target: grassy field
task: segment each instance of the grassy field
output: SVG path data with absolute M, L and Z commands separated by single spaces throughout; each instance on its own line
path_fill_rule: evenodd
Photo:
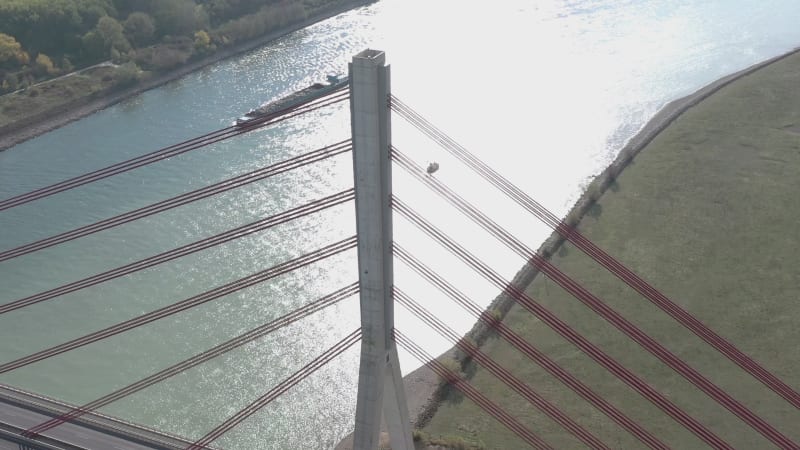
M 597 217 L 585 217 L 579 227 L 585 235 L 793 387 L 800 390 L 800 210 L 800 88 L 800 56 L 795 55 L 738 80 L 691 109 L 651 142 L 622 173 L 615 186 L 600 198 Z M 568 243 L 551 261 L 583 285 L 789 437 L 800 442 L 799 412 Z M 539 275 L 527 292 L 734 446 L 749 449 L 772 448 L 768 441 L 593 313 L 551 281 Z M 703 443 L 521 308 L 514 306 L 504 321 L 665 442 L 677 449 L 704 448 Z M 636 440 L 501 339 L 491 337 L 482 349 L 611 446 L 618 448 L 643 448 Z M 489 448 L 507 449 L 526 448 L 521 441 L 468 400 L 450 394 L 423 430 L 433 436 L 456 435 Z M 557 448 L 582 448 L 578 441 L 480 367 L 469 371 L 472 383 Z
M 102 95 L 114 87 L 115 79 L 115 69 L 111 67 L 97 67 L 78 74 L 43 83 L 19 92 L 0 96 L 0 126 L 8 125 L 15 122 L 24 121 L 48 111 L 56 111 L 70 104 L 83 97 L 91 98 L 92 94 Z

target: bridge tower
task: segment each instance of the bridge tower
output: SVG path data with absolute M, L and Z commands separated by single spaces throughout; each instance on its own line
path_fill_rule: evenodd
M 394 326 L 392 291 L 393 281 L 391 197 L 392 185 L 390 153 L 391 135 L 389 102 L 390 86 L 390 68 L 385 63 L 385 52 L 367 49 L 354 56 L 349 66 L 351 118 L 352 130 L 359 274 L 362 335 L 354 442 L 354 450 L 373 450 L 378 448 L 381 421 L 384 417 L 393 450 L 414 450 L 409 415 L 399 365 L 397 350 L 392 331 Z

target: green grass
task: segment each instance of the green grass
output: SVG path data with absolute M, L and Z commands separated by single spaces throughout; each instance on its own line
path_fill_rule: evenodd
M 733 83 L 683 115 L 643 150 L 597 203 L 601 206 L 581 221 L 580 228 L 585 235 L 792 386 L 800 390 L 800 229 L 800 56 L 795 55 Z M 800 442 L 800 413 L 571 245 L 551 259 L 556 265 L 789 437 Z M 549 280 L 538 276 L 527 292 L 737 448 L 772 448 L 765 439 L 597 316 Z M 703 443 L 521 308 L 514 306 L 504 321 L 673 448 L 704 448 Z M 635 439 L 500 339 L 490 338 L 483 348 L 496 360 L 564 410 L 614 448 L 643 448 Z M 424 430 L 432 435 L 457 435 L 486 444 L 487 448 L 513 449 L 526 447 L 521 441 L 468 400 L 455 395 L 445 400 Z M 470 382 L 557 448 L 580 448 L 582 444 L 484 370 L 476 370 Z
M 44 83 L 19 92 L 0 96 L 0 127 L 17 122 L 23 124 L 47 111 L 57 111 L 81 98 L 90 98 L 93 94 L 102 95 L 114 87 L 114 67 L 98 67 L 78 74 Z

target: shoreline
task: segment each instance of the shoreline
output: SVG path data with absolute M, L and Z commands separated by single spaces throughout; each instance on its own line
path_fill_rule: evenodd
M 264 36 L 258 39 L 221 50 L 213 55 L 193 62 L 168 73 L 162 74 L 131 88 L 120 91 L 102 99 L 90 100 L 73 111 L 57 112 L 33 125 L 0 136 L 0 152 L 45 133 L 61 127 L 139 94 L 181 78 L 193 72 L 228 58 L 257 48 L 285 35 L 356 8 L 370 4 L 375 0 L 354 0 L 318 13 L 303 21 Z M 564 221 L 571 225 L 576 225 L 613 183 L 622 172 L 647 145 L 683 114 L 731 83 L 799 52 L 799 47 L 782 54 L 754 64 L 744 69 L 722 77 L 687 95 L 666 103 L 625 144 L 611 163 L 592 179 L 584 192 L 570 209 Z M 438 405 L 437 392 L 439 382 L 437 376 L 424 365 L 403 377 L 411 417 L 414 424 L 425 423 L 426 419 L 435 414 Z M 512 281 L 516 286 L 527 287 L 538 276 L 538 271 L 527 264 L 517 272 Z M 546 257 L 556 253 L 565 239 L 555 231 L 539 247 L 538 252 Z M 504 317 L 513 302 L 503 295 L 499 295 L 488 305 L 486 309 L 498 308 Z M 478 322 L 465 335 L 481 343 L 488 331 Z M 459 360 L 457 351 L 452 347 L 437 358 L 453 357 Z M 340 445 L 335 448 L 346 448 Z
M 32 119 L 33 124 L 20 128 L 11 126 L 9 131 L 3 132 L 4 127 L 0 127 L 0 151 L 4 151 L 16 145 L 100 111 L 142 93 L 181 78 L 205 67 L 223 60 L 255 49 L 281 37 L 356 8 L 372 4 L 377 0 L 351 0 L 318 12 L 302 21 L 267 34 L 257 39 L 222 49 L 214 54 L 187 64 L 172 71 L 157 75 L 134 86 L 114 93 L 108 96 L 98 99 L 83 98 L 43 113 Z
M 800 53 L 800 46 L 780 55 L 770 58 L 718 79 L 685 96 L 668 102 L 624 145 L 613 162 L 595 177 L 572 207 L 564 220 L 571 226 L 576 226 L 621 173 L 647 145 L 684 113 L 731 83 L 792 55 Z M 439 405 L 439 378 L 426 366 L 422 366 L 403 377 L 404 386 L 408 400 L 409 411 L 413 428 L 422 428 L 435 413 Z M 538 253 L 547 258 L 556 253 L 566 239 L 554 230 L 538 249 Z M 533 282 L 540 271 L 527 264 L 517 272 L 512 281 L 514 285 L 524 290 Z M 487 306 L 486 310 L 498 310 L 503 318 L 515 302 L 501 293 Z M 474 340 L 480 347 L 488 336 L 488 328 L 478 321 L 463 337 Z M 456 347 L 452 347 L 440 355 L 436 359 L 452 358 L 462 364 L 466 361 Z M 335 448 L 339 450 L 350 450 L 347 437 Z

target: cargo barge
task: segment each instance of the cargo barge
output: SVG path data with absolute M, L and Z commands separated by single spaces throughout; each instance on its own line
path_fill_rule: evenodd
M 333 75 L 327 75 L 327 84 L 319 82 L 300 90 L 280 99 L 266 103 L 259 107 L 251 110 L 236 120 L 236 126 L 244 126 L 258 119 L 276 112 L 293 108 L 324 96 L 341 88 L 346 86 L 349 82 L 348 77 L 341 77 Z

